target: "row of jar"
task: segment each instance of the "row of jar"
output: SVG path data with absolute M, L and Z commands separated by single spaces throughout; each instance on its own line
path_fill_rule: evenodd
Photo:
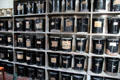
M 17 15 L 30 14 L 36 14 L 34 13 L 39 14 L 47 12 L 46 11 L 46 4 L 45 0 L 32 1 L 28 0 L 30 1 L 16 1 L 15 4 L 15 14 Z
M 13 14 L 13 9 L 11 8 L 3 8 L 1 9 L 0 10 L 0 16 L 12 16 Z

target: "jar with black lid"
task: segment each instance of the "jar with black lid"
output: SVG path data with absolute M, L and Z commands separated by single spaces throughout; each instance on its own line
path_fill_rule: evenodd
M 24 31 L 25 21 L 24 19 L 16 19 L 15 22 L 15 30 L 18 31 Z
M 8 20 L 7 32 L 8 31 L 12 31 L 13 29 L 13 24 L 12 20 Z
M 5 34 L 0 34 L 0 45 L 5 45 L 6 43 L 6 38 Z
M 53 54 L 55 53 L 51 54 L 53 53 L 48 53 L 48 65 L 51 67 L 56 68 L 60 67 L 60 58 L 59 54 Z
M 119 44 L 119 39 L 115 38 L 108 38 L 106 41 L 106 54 L 113 56 L 111 55 L 117 55 L 118 53 L 119 46 L 118 48 Z
M 34 31 L 34 21 L 32 20 L 25 20 L 25 31 Z
M 72 77 L 73 79 L 71 80 L 84 80 L 84 75 L 73 74 Z
M 51 12 L 61 12 L 61 0 L 51 0 L 50 3 L 52 10 L 51 8 Z
M 111 5 L 111 10 L 114 11 L 120 11 L 120 1 L 118 0 L 112 0 Z
M 8 59 L 8 55 L 7 50 L 6 48 L 0 48 L 0 58 L 4 60 L 7 60 Z
M 61 38 L 61 49 L 64 51 L 68 51 L 68 52 L 72 51 L 72 42 L 73 38 Z
M 69 17 L 65 18 L 64 19 L 64 28 L 63 32 L 74 32 L 74 18 L 72 17 L 67 18 Z
M 104 52 L 104 45 L 105 41 L 104 38 L 100 37 L 94 37 L 93 39 L 92 46 L 93 44 L 92 52 L 95 54 L 102 55 Z
M 45 80 L 45 70 L 41 69 L 36 69 L 36 76 L 37 80 Z
M 60 80 L 59 77 L 59 72 L 53 71 L 48 71 L 48 80 Z
M 39 0 L 41 1 L 37 1 L 36 4 L 36 13 L 41 14 L 41 13 L 45 13 L 45 7 L 46 9 L 45 5 L 46 7 L 45 2 L 45 0 Z
M 89 21 L 88 23 L 88 18 L 78 18 L 77 21 L 77 32 L 82 32 L 87 33 L 88 31 L 88 25 Z
M 92 72 L 97 73 L 97 74 L 102 73 L 103 65 L 104 58 L 100 57 L 92 57 L 92 70 L 91 68 Z
M 23 3 L 18 3 L 17 5 L 17 9 L 16 13 L 17 15 L 21 15 L 25 14 L 26 10 L 26 5 Z
M 105 72 L 110 75 L 117 75 L 119 66 L 119 59 L 117 58 L 106 58 L 105 68 L 106 66 L 105 71 Z
M 40 49 L 45 49 L 45 36 L 41 35 L 36 35 L 35 48 Z
M 119 29 L 120 23 L 120 19 L 118 18 L 108 18 L 108 33 L 113 34 L 118 34 L 119 32 L 119 31 L 120 27 Z
M 49 31 L 52 32 L 60 32 L 61 28 L 61 18 L 50 18 L 49 23 Z
M 55 50 L 56 51 L 60 49 L 59 44 L 60 46 L 60 37 L 58 36 L 50 36 L 49 39 L 49 49 L 51 50 Z
M 61 73 L 61 80 L 71 80 L 71 74 L 69 73 Z
M 25 76 L 26 76 L 26 70 L 25 66 L 21 65 L 17 65 L 17 75 L 22 77 Z
M 33 79 L 34 80 L 36 76 L 35 73 L 35 68 L 31 67 L 27 67 L 27 75 L 28 77 Z
M 7 69 L 6 67 L 6 72 L 9 74 L 14 74 L 14 69 L 13 71 L 14 67 L 13 64 L 9 63 L 7 63 L 6 65 Z
M 26 63 L 30 65 L 36 64 L 36 56 L 35 58 L 36 54 L 35 56 L 34 52 L 30 51 L 26 51 Z
M 28 1 L 26 5 L 27 13 L 28 14 L 34 14 L 36 11 L 36 3 L 32 1 Z
M 79 0 L 79 10 L 82 11 L 89 11 L 90 9 L 90 0 Z
M 74 69 L 77 70 L 84 70 L 86 57 L 84 56 L 80 56 L 76 55 L 75 57 L 74 55 Z
M 12 49 L 8 49 L 7 51 L 8 55 L 8 61 L 13 61 L 13 50 Z
M 42 19 L 39 18 L 35 19 L 35 31 L 39 31 L 44 32 L 45 30 L 45 19 Z
M 36 65 L 40 66 L 44 66 L 45 64 L 45 53 L 40 52 L 36 52 Z
M 33 36 L 27 35 L 25 36 L 26 40 L 26 48 L 32 48 L 33 47 L 32 43 L 33 45 Z
M 61 55 L 61 67 L 64 68 L 71 68 L 72 60 L 72 56 L 70 55 Z
M 91 80 L 104 80 L 104 78 L 103 77 L 93 76 L 92 75 Z
M 12 34 L 8 34 L 10 35 L 7 35 L 7 46 L 12 46 L 13 44 L 13 39 Z
M 65 8 L 66 12 L 73 11 L 75 10 L 75 0 L 65 0 Z
M 103 33 L 104 22 L 104 18 L 93 18 L 93 23 L 92 32 L 95 33 Z
M 17 35 L 17 47 L 25 47 L 25 39 L 23 35 L 21 34 L 19 35 Z
M 24 51 L 17 50 L 16 53 L 17 62 L 21 62 L 21 63 L 25 62 L 25 55 Z
M 79 37 L 81 38 L 76 38 L 76 51 L 79 52 L 85 52 L 86 48 L 87 38 L 83 37 Z
M 6 20 L 1 20 L 0 23 L 0 30 L 2 31 L 6 31 L 8 26 L 8 21 Z

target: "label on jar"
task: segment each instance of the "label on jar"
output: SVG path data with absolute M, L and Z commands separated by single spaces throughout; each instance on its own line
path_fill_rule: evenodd
M 56 58 L 51 58 L 51 62 L 54 63 L 58 62 L 57 61 Z
M 72 21 L 70 20 L 66 20 L 66 27 L 71 27 L 72 25 Z
M 20 28 L 20 23 L 18 21 L 16 24 L 17 28 Z
M 26 60 L 30 60 L 31 58 L 32 57 L 28 56 L 27 55 Z
M 52 47 L 58 47 L 58 42 L 56 41 L 52 41 Z
M 101 65 L 98 63 L 94 64 L 98 67 Z
M 113 5 L 120 5 L 120 0 L 114 0 Z
M 71 49 L 71 41 L 62 41 L 62 49 Z
M 51 76 L 50 80 L 56 80 L 56 78 L 52 77 Z
M 114 22 L 114 25 L 118 25 L 118 22 Z
M 95 21 L 94 23 L 94 27 L 102 27 L 102 22 L 100 21 Z
M 10 37 L 8 37 L 8 42 L 11 42 L 12 40 L 12 38 Z
M 64 64 L 68 64 L 68 61 L 66 60 L 63 61 Z
M 82 64 L 77 64 L 77 67 L 81 68 L 82 66 Z
M 23 42 L 23 38 L 18 38 L 18 42 Z
M 3 25 L 3 23 L 0 23 L 1 28 Z
M 18 10 L 22 10 L 22 5 L 18 4 L 17 9 Z
M 110 42 L 109 46 L 115 46 L 118 45 L 114 42 Z
M 31 46 L 31 41 L 29 40 L 26 41 L 26 46 L 29 47 Z
M 101 50 L 102 48 L 102 44 L 96 44 L 96 49 Z
M 82 42 L 78 42 L 78 46 L 83 46 L 83 43 Z
M 42 23 L 36 23 L 36 28 L 38 29 L 42 29 Z
M 28 20 L 26 23 L 26 29 L 29 29 L 30 28 L 30 24 Z
M 36 57 L 36 61 L 40 61 L 40 57 Z
M 30 3 L 28 3 L 27 7 L 30 8 L 32 7 Z
M 51 22 L 51 25 L 55 25 L 55 22 Z
M 1 58 L 4 58 L 5 57 L 4 53 L 1 53 Z
M 41 6 L 40 5 L 42 4 L 38 3 L 37 6 L 37 7 L 39 10 Z
M 17 54 L 17 59 L 23 59 L 23 54 Z
M 0 41 L 2 41 L 2 38 L 0 38 Z
M 42 41 L 37 41 L 37 45 L 38 43 L 40 46 L 41 42 Z

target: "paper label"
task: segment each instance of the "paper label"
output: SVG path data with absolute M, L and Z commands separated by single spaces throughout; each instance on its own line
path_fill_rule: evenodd
M 64 64 L 68 64 L 68 61 L 66 60 L 63 61 Z
M 110 42 L 110 46 L 115 46 L 118 45 L 114 42 Z
M 71 41 L 62 41 L 62 49 L 71 49 Z
M 12 38 L 10 37 L 8 37 L 8 42 L 11 42 L 12 40 Z
M 120 0 L 114 0 L 113 5 L 120 5 Z
M 29 40 L 26 41 L 26 46 L 29 47 L 31 46 L 31 41 Z
M 114 25 L 118 25 L 118 22 L 114 22 Z
M 0 23 L 1 28 L 3 25 L 3 23 Z
M 66 20 L 66 27 L 71 27 L 72 25 L 72 21 L 70 20 Z
M 53 77 L 51 77 L 50 80 L 57 80 Z
M 23 54 L 17 54 L 17 59 L 23 59 Z
M 28 20 L 26 23 L 26 29 L 29 29 L 30 28 L 30 24 Z
M 0 41 L 2 41 L 2 38 L 0 38 Z
M 56 41 L 52 41 L 52 47 L 58 47 L 58 42 Z
M 78 42 L 78 46 L 83 46 L 83 43 L 82 42 Z
M 40 57 L 36 57 L 36 61 L 40 61 Z
M 102 50 L 102 44 L 96 44 L 96 49 L 100 50 L 101 48 Z
M 30 60 L 32 58 L 28 56 L 27 55 L 26 60 Z
M 42 23 L 36 23 L 36 28 L 38 29 L 42 29 Z
M 102 27 L 102 22 L 100 21 L 95 21 L 94 23 L 94 27 Z
M 18 29 L 19 27 L 20 29 L 20 23 L 18 22 L 16 24 Z
M 54 25 L 56 24 L 53 22 L 51 22 L 52 27 Z
M 42 41 L 37 41 L 37 45 L 38 43 L 40 46 L 41 42 Z
M 99 67 L 101 65 L 98 63 L 94 65 L 98 66 L 96 67 Z
M 23 38 L 18 38 L 18 42 L 23 42 Z
M 51 58 L 51 62 L 54 63 L 58 62 L 57 61 L 56 58 Z

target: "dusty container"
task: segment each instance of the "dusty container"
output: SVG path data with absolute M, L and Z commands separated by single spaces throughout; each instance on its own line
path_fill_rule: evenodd
M 23 51 L 16 51 L 16 54 L 17 62 L 21 62 L 21 63 L 25 62 L 25 55 Z
M 74 74 L 72 75 L 73 79 L 71 80 L 84 80 L 84 75 L 80 75 Z
M 105 70 L 108 75 L 115 75 L 113 76 L 117 75 L 118 71 L 119 63 L 119 59 L 117 58 L 106 58 Z
M 52 50 L 56 50 L 54 51 L 60 50 L 60 46 L 59 48 L 60 42 L 60 37 L 52 36 L 50 36 L 49 39 L 49 49 Z
M 90 0 L 79 0 L 79 10 L 82 11 L 89 11 L 90 9 Z
M 93 76 L 92 75 L 91 80 L 104 80 L 104 78 L 102 77 Z
M 45 80 L 45 70 L 41 69 L 36 69 L 36 76 L 37 80 Z
M 48 80 L 60 80 L 59 77 L 59 72 L 53 71 L 48 71 Z
M 71 80 L 71 75 L 68 73 L 61 73 L 61 80 Z
M 51 12 L 61 12 L 61 0 L 51 0 L 50 4 L 51 6 Z
M 119 31 L 120 27 L 119 29 L 120 23 L 120 19 L 118 18 L 108 18 L 108 33 L 113 34 L 118 34 L 119 32 Z
M 88 23 L 88 18 L 78 18 L 77 21 L 77 32 L 82 32 L 87 33 L 88 31 L 88 25 L 89 21 Z
M 64 68 L 71 68 L 72 60 L 72 56 L 70 55 L 62 55 L 61 58 L 61 67 Z
M 119 44 L 119 39 L 115 38 L 108 38 L 106 41 L 106 54 L 113 56 L 111 55 L 117 55 L 118 54 L 118 50 L 119 46 L 118 48 Z
M 68 51 L 68 52 L 72 51 L 72 38 L 62 38 L 61 41 L 61 49 L 64 51 Z
M 49 23 L 49 31 L 52 32 L 60 32 L 61 28 L 61 18 L 50 18 Z
M 75 10 L 75 0 L 65 0 L 65 11 L 68 12 L 70 11 L 71 12 Z
M 15 24 L 15 31 L 24 31 L 24 27 L 22 26 L 25 26 L 25 20 L 23 19 L 16 19 Z
M 114 11 L 120 11 L 120 0 L 112 0 L 111 6 L 111 10 Z
M 92 72 L 99 74 L 100 73 L 101 73 L 103 68 L 103 64 L 104 58 L 100 57 L 93 57 L 92 60 L 92 70 L 91 68 Z
M 80 37 L 82 38 L 76 38 L 76 51 L 79 52 L 85 52 L 86 48 L 87 40 L 87 38 Z
M 40 52 L 36 52 L 36 65 L 40 66 L 44 66 L 45 64 L 45 53 Z
M 53 54 L 49 53 L 48 56 L 48 65 L 51 67 L 56 68 L 60 67 L 60 60 L 59 62 L 60 58 L 59 54 Z
M 93 50 L 92 50 L 94 54 L 102 55 L 104 52 L 104 45 L 105 41 L 104 38 L 93 38 Z

